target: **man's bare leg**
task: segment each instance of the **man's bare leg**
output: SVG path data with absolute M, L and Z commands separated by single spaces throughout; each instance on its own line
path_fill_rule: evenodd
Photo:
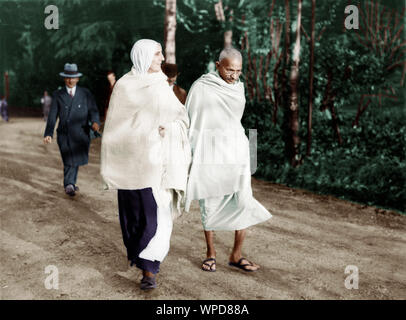
M 206 242 L 207 248 L 207 254 L 206 252 L 207 259 L 215 259 L 216 257 L 216 252 L 214 246 L 214 232 L 212 231 L 204 231 L 205 235 Z M 216 270 L 216 268 L 215 261 L 211 260 L 202 265 L 202 268 L 208 271 L 212 271 Z
M 236 230 L 235 233 L 235 237 L 234 246 L 232 252 L 230 256 L 230 262 L 236 263 L 240 262 L 239 261 L 242 257 L 242 248 L 243 244 L 246 234 L 246 229 L 242 230 Z M 249 263 L 253 264 L 243 267 L 248 270 L 253 270 L 253 271 L 257 270 L 261 267 L 260 266 L 252 262 L 245 259 L 241 260 L 241 264 L 251 264 Z

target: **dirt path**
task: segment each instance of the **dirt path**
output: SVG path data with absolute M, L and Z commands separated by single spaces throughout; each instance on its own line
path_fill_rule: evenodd
M 116 192 L 102 191 L 99 173 L 100 138 L 91 147 L 90 164 L 80 168 L 78 182 L 82 192 L 72 199 L 64 195 L 62 187 L 62 165 L 57 145 L 45 146 L 41 143 L 45 123 L 35 118 L 15 118 L 9 123 L 0 122 L 0 147 L 1 251 L 0 287 L 2 299 L 406 299 L 406 216 L 307 192 L 260 181 L 252 180 L 255 197 L 275 215 L 267 222 L 249 229 L 244 253 L 262 266 L 261 272 L 246 273 L 227 267 L 227 260 L 233 240 L 233 232 L 216 232 L 218 272 L 208 273 L 199 270 L 205 251 L 205 244 L 197 205 L 194 203 L 193 211 L 176 221 L 169 254 L 162 266 L 158 281 L 159 289 L 149 293 L 139 291 L 140 274 L 135 268 L 128 268 L 118 220 Z M 359 271 L 359 289 L 347 290 L 343 283 L 347 276 L 344 272 L 347 265 L 356 265 Z M 46 276 L 44 268 L 54 264 L 59 270 L 59 289 L 46 289 L 44 283 Z

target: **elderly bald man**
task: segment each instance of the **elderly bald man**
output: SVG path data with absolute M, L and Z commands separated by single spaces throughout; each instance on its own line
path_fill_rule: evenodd
M 186 107 L 191 121 L 189 135 L 193 156 L 187 188 L 186 205 L 186 211 L 189 211 L 192 200 L 199 200 L 201 217 L 205 235 L 207 248 L 206 258 L 203 262 L 202 270 L 212 272 L 216 271 L 216 253 L 214 245 L 214 231 L 227 230 L 235 231 L 235 243 L 229 258 L 229 265 L 250 272 L 258 270 L 260 265 L 250 261 L 242 256 L 242 248 L 246 233 L 246 228 L 265 221 L 272 216 L 252 195 L 250 165 L 249 143 L 242 125 L 241 120 L 246 102 L 243 83 L 239 80 L 242 70 L 242 57 L 240 52 L 232 47 L 221 51 L 216 67 L 217 71 L 211 72 L 200 77 L 192 86 L 186 102 Z

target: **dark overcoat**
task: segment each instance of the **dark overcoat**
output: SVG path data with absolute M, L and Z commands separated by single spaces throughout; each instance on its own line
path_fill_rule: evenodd
M 90 144 L 90 135 L 91 125 L 95 122 L 100 125 L 99 112 L 93 96 L 88 89 L 82 87 L 76 86 L 76 91 L 73 98 L 68 94 L 65 85 L 63 88 L 55 91 L 52 97 L 52 103 L 48 118 L 44 136 L 49 136 L 53 137 L 54 130 L 57 119 L 59 118 L 59 124 L 57 130 L 57 141 L 63 161 L 65 166 L 78 166 L 88 164 L 88 156 Z

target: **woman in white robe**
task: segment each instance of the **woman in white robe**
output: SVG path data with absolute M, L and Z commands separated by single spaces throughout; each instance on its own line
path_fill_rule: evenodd
M 101 156 L 101 173 L 105 189 L 118 189 L 118 200 L 120 223 L 129 261 L 143 271 L 143 277 L 141 281 L 141 289 L 156 288 L 156 275 L 159 271 L 159 267 L 169 250 L 173 219 L 181 214 L 181 206 L 186 188 L 188 169 L 191 156 L 187 133 L 189 122 L 185 107 L 180 103 L 168 84 L 167 78 L 160 69 L 163 58 L 161 45 L 157 42 L 147 39 L 143 39 L 136 42 L 131 50 L 132 70 L 117 81 L 112 93 L 103 134 Z

